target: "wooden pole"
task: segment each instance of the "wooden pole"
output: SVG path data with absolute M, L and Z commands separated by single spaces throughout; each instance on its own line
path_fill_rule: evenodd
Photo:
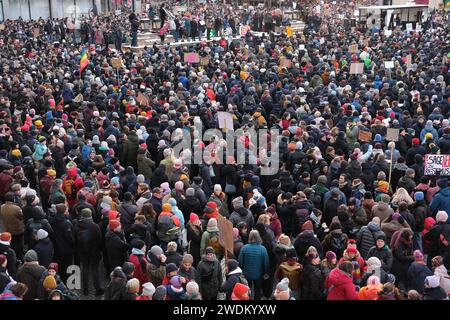
M 390 165 L 389 174 L 389 186 L 390 188 L 391 180 L 392 173 L 393 159 L 393 154 L 395 146 L 395 143 L 393 143 L 391 149 Z

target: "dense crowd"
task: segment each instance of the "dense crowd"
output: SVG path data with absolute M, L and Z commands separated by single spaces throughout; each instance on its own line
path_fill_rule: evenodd
M 269 34 L 258 38 L 250 30 L 241 40 L 222 40 L 182 46 L 154 45 L 139 52 L 120 48 L 124 37 L 132 37 L 134 16 L 99 16 L 74 29 L 64 20 L 42 21 L 6 21 L 0 35 L 2 46 L 0 53 L 0 300 L 78 300 L 92 293 L 107 300 L 246 300 L 250 299 L 303 300 L 444 300 L 450 292 L 450 218 L 450 188 L 447 176 L 425 176 L 425 154 L 450 154 L 450 57 L 448 13 L 436 10 L 422 24 L 422 32 L 407 32 L 399 27 L 389 36 L 367 29 L 367 25 L 347 23 L 355 7 L 350 1 L 326 2 L 332 10 L 305 13 L 308 23 L 304 32 L 292 36 Z M 234 129 L 252 130 L 271 129 L 279 132 L 271 146 L 280 157 L 279 171 L 271 176 L 260 173 L 271 164 L 263 152 L 251 158 L 249 135 L 243 135 L 247 158 L 245 164 L 240 164 L 234 146 L 227 146 L 224 133 L 203 141 L 195 128 L 200 122 L 203 130 L 219 128 L 218 111 L 231 112 Z M 225 218 L 233 224 L 233 249 L 226 249 L 221 221 Z M 81 292 L 72 289 L 70 276 L 74 266 L 81 266 Z M 183 56 L 194 51 L 207 63 L 185 64 Z M 174 153 L 187 135 L 197 148 Z M 79 67 L 83 47 L 88 49 L 89 65 L 81 73 Z M 387 128 L 399 128 L 398 142 L 387 141 Z M 97 41 L 96 33 L 103 30 L 115 35 L 114 40 Z M 350 74 L 350 64 L 364 62 L 363 74 Z M 200 165 L 192 160 L 196 152 L 207 154 Z M 113 58 L 122 58 L 123 68 L 113 68 Z M 232 155 L 219 159 L 220 150 L 231 150 Z M 212 4 L 199 6 L 207 11 L 219 10 Z M 282 59 L 291 60 L 292 66 L 279 66 Z M 384 61 L 394 61 L 394 69 L 386 69 Z M 349 53 L 350 44 L 356 44 L 360 51 Z M 34 37 L 33 29 L 40 28 L 40 37 Z M 257 14 L 248 16 L 250 26 Z M 153 14 L 164 16 L 156 8 Z

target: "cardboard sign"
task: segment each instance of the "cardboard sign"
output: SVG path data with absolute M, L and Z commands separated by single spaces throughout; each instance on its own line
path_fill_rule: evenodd
M 288 69 L 292 67 L 292 60 L 288 59 L 284 57 L 281 57 L 280 60 L 280 64 L 279 62 L 280 67 L 288 68 Z
M 194 52 L 189 52 L 191 53 L 185 53 L 184 56 L 184 62 L 187 63 L 199 63 L 200 61 L 200 59 L 198 53 Z
M 386 140 L 388 141 L 392 141 L 397 142 L 399 139 L 399 131 L 401 130 L 394 128 L 388 128 L 387 131 Z
M 123 68 L 123 63 L 121 58 L 112 58 L 111 61 L 112 65 L 114 69 L 119 69 Z
M 234 130 L 233 121 L 233 117 L 231 113 L 219 111 L 218 114 L 218 116 L 219 128 L 222 129 Z
M 217 223 L 219 231 L 219 242 L 222 246 L 229 254 L 233 254 L 234 249 L 233 228 L 233 224 L 223 216 L 219 215 L 218 220 L 217 218 Z
M 363 43 L 364 47 L 369 47 L 370 43 L 369 45 L 369 39 L 364 39 Z
M 354 45 L 350 45 L 348 51 L 348 52 L 353 53 L 357 53 L 359 52 L 358 47 L 358 45 L 356 44 L 352 44 Z
M 0 31 L 7 29 L 5 28 L 7 27 L 3 24 L 0 24 Z
M 209 60 L 210 60 L 208 56 L 204 56 L 206 57 L 202 57 L 201 60 L 201 65 L 205 66 L 209 64 Z
M 145 95 L 140 92 L 139 92 L 136 98 L 136 101 L 142 106 L 147 106 L 149 102 L 149 100 Z
M 246 25 L 242 25 L 244 26 L 240 26 L 239 31 L 239 32 L 241 36 L 245 36 L 247 32 L 251 30 L 250 26 Z
M 288 26 L 287 25 L 286 30 L 287 37 L 292 37 L 293 35 L 293 28 Z
M 350 66 L 350 74 L 363 74 L 364 70 L 364 63 L 351 63 Z
M 425 169 L 424 174 L 430 176 L 449 176 L 450 174 L 450 155 L 430 154 L 426 154 L 425 157 Z
M 384 64 L 385 68 L 388 69 L 393 69 L 394 67 L 394 62 L 392 61 L 385 61 Z
M 369 131 L 359 130 L 358 140 L 365 142 L 370 142 L 372 139 L 372 133 Z

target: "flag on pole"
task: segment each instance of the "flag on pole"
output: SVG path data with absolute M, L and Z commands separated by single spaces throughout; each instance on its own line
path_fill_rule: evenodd
M 83 48 L 81 56 L 80 65 L 80 73 L 82 73 L 85 68 L 89 65 L 89 61 L 87 56 L 87 52 L 86 48 Z

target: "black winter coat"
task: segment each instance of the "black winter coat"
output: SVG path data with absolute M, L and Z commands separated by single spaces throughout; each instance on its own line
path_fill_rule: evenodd
M 62 214 L 58 214 L 50 220 L 54 233 L 53 235 L 55 251 L 58 256 L 63 256 L 72 255 L 75 251 L 75 247 L 74 230 L 73 225 L 69 217 Z
M 118 266 L 122 266 L 128 259 L 128 252 L 129 246 L 125 240 L 124 234 L 112 231 L 109 228 L 105 236 L 105 242 L 106 248 L 108 255 L 109 264 L 112 269 Z
M 34 249 L 38 255 L 38 257 L 39 265 L 43 266 L 48 269 L 49 264 L 53 262 L 54 251 L 54 247 L 52 242 L 48 237 L 46 238 L 38 241 L 35 246 Z
M 74 237 L 76 245 L 76 249 L 81 259 L 91 260 L 95 263 L 99 262 L 101 258 L 102 246 L 102 236 L 101 232 L 100 227 L 96 224 L 90 219 L 82 219 L 77 222 L 74 227 Z
M 298 235 L 294 242 L 294 247 L 297 253 L 297 258 L 298 256 L 299 261 L 303 261 L 303 259 L 307 251 L 310 246 L 314 246 L 317 250 L 318 254 L 322 256 L 323 250 L 321 243 L 314 234 L 313 232 L 308 230 L 309 231 L 305 231 Z
M 14 279 L 16 279 L 17 273 L 17 259 L 15 251 L 11 248 L 10 247 L 3 244 L 0 244 L 0 254 L 5 255 L 7 258 L 7 263 L 6 270 L 8 270 L 8 274 Z
M 204 299 L 214 299 L 216 298 L 222 283 L 222 275 L 220 263 L 216 258 L 214 261 L 208 261 L 204 255 L 202 259 L 197 268 L 200 277 L 200 281 L 199 285 L 201 294 Z
M 301 300 L 323 300 L 324 296 L 324 280 L 322 274 L 320 270 L 317 266 L 310 264 L 306 264 L 303 268 L 301 275 Z

